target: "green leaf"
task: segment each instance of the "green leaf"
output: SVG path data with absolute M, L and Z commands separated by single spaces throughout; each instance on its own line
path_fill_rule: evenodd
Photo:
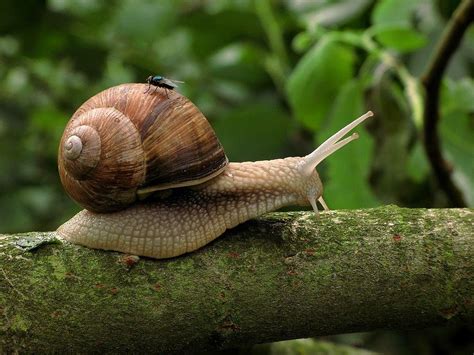
M 302 53 L 308 49 L 313 42 L 314 40 L 313 36 L 310 33 L 305 31 L 306 32 L 301 32 L 294 37 L 292 43 L 292 47 L 294 51 L 298 53 Z
M 446 159 L 452 163 L 454 172 L 453 177 L 458 185 L 461 189 L 466 197 L 470 206 L 474 205 L 474 133 L 472 116 L 474 112 L 474 80 L 466 78 L 455 82 L 455 81 L 446 80 L 443 86 L 442 97 L 442 118 L 440 121 L 440 134 Z
M 209 67 L 213 77 L 233 80 L 242 84 L 246 84 L 250 86 L 255 86 L 265 82 L 268 78 L 262 69 L 263 65 L 263 60 L 265 53 L 261 48 L 253 44 L 244 42 L 235 42 L 218 50 L 208 59 Z
M 443 82 L 442 93 L 442 103 L 441 107 L 443 116 L 444 115 L 454 112 L 463 112 L 465 113 L 474 112 L 474 79 L 470 78 L 464 78 L 455 81 L 448 78 Z
M 337 1 L 309 1 L 295 2 L 289 2 L 298 14 L 297 16 L 303 20 L 306 25 L 307 29 L 313 29 L 318 26 L 333 27 L 340 26 L 349 22 L 360 16 L 371 4 L 372 0 L 353 0 L 349 1 L 345 0 L 341 0 Z
M 326 36 L 317 43 L 299 62 L 289 78 L 287 86 L 287 91 L 290 104 L 297 119 L 307 127 L 313 130 L 317 129 L 323 120 L 328 114 L 334 102 L 334 98 L 344 84 L 352 78 L 355 58 L 353 50 L 336 42 L 331 37 Z
M 263 35 L 259 20 L 254 12 L 236 11 L 226 10 L 214 15 L 207 14 L 200 11 L 190 12 L 185 16 L 180 19 L 180 24 L 184 25 L 192 35 L 192 45 L 193 55 L 199 58 L 206 59 L 214 53 L 218 49 L 236 41 L 250 40 L 255 39 L 254 43 L 259 43 Z M 241 25 L 245 23 L 245 26 Z
M 407 190 L 407 174 L 411 174 L 413 179 L 419 182 L 426 178 L 429 170 L 422 148 L 413 150 L 414 139 L 416 131 L 411 119 L 404 94 L 399 82 L 391 74 L 387 73 L 375 81 L 367 97 L 370 106 L 377 114 L 374 120 L 374 127 L 373 134 L 376 139 L 376 147 L 371 167 L 371 185 L 378 197 L 385 203 L 399 203 L 403 200 Z M 419 144 L 414 145 L 419 148 Z M 416 154 L 420 151 L 420 155 Z
M 367 177 L 372 159 L 373 141 L 363 128 L 356 129 L 360 135 L 359 139 L 331 155 L 323 164 L 327 167 L 325 180 L 323 178 L 325 200 L 330 208 L 358 208 L 375 206 L 379 203 L 373 194 L 367 181 Z M 363 86 L 358 82 L 354 80 L 347 83 L 340 92 L 335 101 L 334 110 L 327 125 L 317 133 L 318 142 L 322 142 L 365 111 L 363 104 Z
M 143 2 L 138 5 L 136 1 L 132 0 L 127 0 L 118 3 L 114 15 L 109 22 L 111 26 L 109 30 L 113 33 L 114 37 L 119 40 L 120 45 L 124 42 L 131 42 L 137 47 L 147 48 L 148 43 L 151 42 L 164 33 L 168 33 L 170 28 L 173 24 L 176 14 L 176 10 L 170 2 L 153 2 L 147 1 Z
M 230 161 L 239 161 L 269 159 L 282 157 L 284 153 L 283 149 L 286 143 L 288 135 L 291 133 L 291 121 L 281 107 L 276 103 L 271 101 L 245 105 L 231 112 L 226 115 L 222 115 L 219 119 L 213 122 L 213 126 L 221 142 L 225 148 Z
M 430 3 L 429 0 L 416 1 L 410 0 L 379 0 L 376 4 L 372 13 L 372 23 L 375 24 L 385 25 L 392 24 L 404 24 L 408 26 L 412 23 L 413 16 L 414 10 L 424 3 Z
M 453 166 L 453 177 L 457 184 L 463 192 L 470 206 L 474 205 L 474 141 L 474 131 L 470 125 L 470 117 L 466 114 L 455 113 L 442 118 L 441 122 L 440 131 L 446 158 Z
M 369 30 L 382 45 L 396 50 L 403 53 L 413 51 L 427 45 L 427 39 L 425 36 L 414 29 L 404 24 L 398 23 L 400 24 L 385 24 L 377 25 L 369 29 Z
M 425 153 L 422 142 L 416 142 L 408 158 L 407 165 L 407 175 L 417 183 L 421 183 L 426 177 L 430 172 L 430 166 Z
M 55 106 L 45 106 L 31 112 L 30 124 L 27 130 L 22 143 L 26 145 L 28 150 L 32 148 L 33 154 L 41 152 L 42 155 L 49 157 L 53 159 L 57 156 L 58 144 L 63 132 L 65 123 L 68 121 L 68 115 L 60 111 Z M 41 141 L 41 147 L 37 146 Z

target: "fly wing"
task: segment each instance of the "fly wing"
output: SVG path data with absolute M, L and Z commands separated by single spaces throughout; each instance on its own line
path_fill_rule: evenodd
M 169 86 L 174 87 L 172 88 L 178 87 L 177 83 L 182 83 L 182 81 L 178 81 L 165 78 L 162 78 L 161 83 Z

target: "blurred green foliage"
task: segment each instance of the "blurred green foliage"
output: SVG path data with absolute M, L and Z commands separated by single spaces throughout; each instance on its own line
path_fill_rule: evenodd
M 289 1 L 249 0 L 201 1 L 196 0 L 162 1 L 132 0 L 101 2 L 90 0 L 3 1 L 0 6 L 0 232 L 53 229 L 79 209 L 62 191 L 56 171 L 57 146 L 63 129 L 69 117 L 84 100 L 107 87 L 126 82 L 141 82 L 152 73 L 186 81 L 178 90 L 192 99 L 211 121 L 232 161 L 267 159 L 307 153 L 342 126 L 371 108 L 377 117 L 360 130 L 361 138 L 331 157 L 319 167 L 325 186 L 325 198 L 331 208 L 358 208 L 390 203 L 408 206 L 442 206 L 446 203 L 433 177 L 421 145 L 421 121 L 423 97 L 418 77 L 424 69 L 437 39 L 458 2 L 425 0 Z M 473 141 L 474 83 L 472 78 L 474 51 L 474 35 L 472 29 L 455 57 L 443 84 L 441 132 L 444 152 L 453 165 L 455 179 L 470 203 L 474 201 Z
M 318 167 L 325 185 L 325 198 L 331 208 L 358 208 L 390 203 L 407 206 L 446 206 L 446 201 L 435 181 L 421 143 L 423 97 L 418 78 L 425 68 L 435 44 L 459 0 L 274 0 L 183 0 L 171 1 L 129 0 L 104 2 L 92 0 L 2 1 L 0 5 L 0 232 L 54 229 L 79 209 L 66 195 L 60 186 L 56 165 L 57 148 L 64 126 L 77 107 L 89 97 L 108 87 L 125 82 L 143 82 L 149 74 L 160 74 L 186 82 L 178 88 L 203 111 L 214 126 L 231 161 L 267 159 L 306 154 L 340 128 L 370 108 L 377 116 L 359 130 L 361 138 L 335 154 Z M 453 165 L 454 177 L 470 204 L 474 204 L 474 83 L 473 79 L 474 35 L 472 28 L 453 59 L 443 83 L 440 129 L 444 152 Z M 411 353 L 431 353 L 426 342 L 390 335 L 394 349 Z M 457 349 L 462 353 L 469 344 L 457 341 Z M 390 353 L 384 344 L 373 348 Z

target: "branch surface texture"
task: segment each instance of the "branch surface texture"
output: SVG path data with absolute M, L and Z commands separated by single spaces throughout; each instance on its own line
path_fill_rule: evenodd
M 59 240 L 54 233 L 29 233 L 18 235 L 0 235 L 0 353 L 30 352 L 65 353 L 123 352 L 144 353 L 178 353 L 230 348 L 278 340 L 379 329 L 405 329 L 441 325 L 453 322 L 470 323 L 474 322 L 474 209 L 403 209 L 387 206 L 375 209 L 325 212 L 318 218 L 310 212 L 275 213 L 239 226 L 197 252 L 169 260 L 152 260 L 72 245 Z
M 437 125 L 440 119 L 439 106 L 440 84 L 445 71 L 452 56 L 460 44 L 464 34 L 469 26 L 474 20 L 474 0 L 463 0 L 454 13 L 447 26 L 428 65 L 428 67 L 422 78 L 422 83 L 425 89 L 426 94 L 424 112 L 424 136 L 425 148 L 427 155 L 440 187 L 445 193 L 448 198 L 450 205 L 456 207 L 463 207 L 467 206 L 466 202 L 461 192 L 452 179 L 451 175 L 452 171 L 452 167 L 443 157 Z

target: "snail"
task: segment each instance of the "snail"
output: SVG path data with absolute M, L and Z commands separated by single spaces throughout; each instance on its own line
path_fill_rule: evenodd
M 196 250 L 242 222 L 289 205 L 311 205 L 317 213 L 317 200 L 327 210 L 322 194 L 323 186 L 315 167 L 326 157 L 358 137 L 357 132 L 343 139 L 348 132 L 372 115 L 370 111 L 340 130 L 307 156 L 253 162 L 229 163 L 223 148 L 207 120 L 194 104 L 176 91 L 159 88 L 151 93 L 144 93 L 148 84 L 123 84 L 105 90 L 86 101 L 73 115 L 66 127 L 59 146 L 58 166 L 62 183 L 68 195 L 85 208 L 58 228 L 57 233 L 67 241 L 92 248 L 110 250 L 154 258 L 169 258 Z

